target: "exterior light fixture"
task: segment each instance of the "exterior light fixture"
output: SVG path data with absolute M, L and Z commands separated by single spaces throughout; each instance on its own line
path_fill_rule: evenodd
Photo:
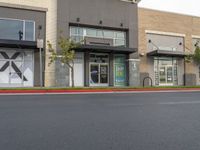
M 80 18 L 76 18 L 76 22 L 80 22 Z
M 123 23 L 120 23 L 120 26 L 123 27 Z
M 102 25 L 103 23 L 102 19 L 101 21 L 100 19 L 99 24 Z

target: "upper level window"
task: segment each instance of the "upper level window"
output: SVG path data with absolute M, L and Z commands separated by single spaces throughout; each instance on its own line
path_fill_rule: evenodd
M 35 39 L 35 22 L 33 21 L 24 20 L 6 19 L 0 19 L 0 39 L 15 40 L 19 40 L 34 41 Z
M 71 26 L 70 29 L 70 38 L 74 40 L 76 42 L 82 42 L 85 38 L 86 37 L 91 37 L 103 39 L 109 39 L 113 40 L 113 46 L 126 46 L 126 32 L 113 30 L 99 29 L 93 28 L 89 28 L 79 27 Z

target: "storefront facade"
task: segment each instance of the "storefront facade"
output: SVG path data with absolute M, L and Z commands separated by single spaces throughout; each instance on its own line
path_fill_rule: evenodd
M 123 86 L 138 86 L 137 80 L 130 82 L 129 77 L 130 72 L 139 78 L 139 70 L 130 71 L 130 65 L 140 65 L 133 60 L 130 64 L 131 58 L 138 59 L 137 55 L 138 43 L 138 30 L 137 21 L 138 17 L 137 10 L 137 4 L 132 4 L 120 1 L 115 1 L 109 2 L 106 0 L 98 1 L 100 0 L 94 0 L 91 4 L 90 0 L 77 1 L 71 0 L 62 0 L 57 2 L 57 6 L 58 10 L 57 14 L 57 30 L 58 28 L 57 37 L 59 37 L 59 30 L 62 30 L 62 34 L 76 42 L 81 43 L 81 45 L 75 52 L 76 54 L 74 62 L 74 81 L 76 87 L 83 86 L 89 87 Z M 56 61 L 55 66 L 46 66 L 46 70 L 53 70 L 50 72 L 46 71 L 46 86 L 71 86 L 71 79 L 70 70 L 66 71 L 66 67 Z M 55 83 L 49 82 L 54 80 L 49 80 L 53 75 L 55 79 Z M 58 67 L 60 71 L 56 71 Z M 58 44 L 57 47 L 59 49 Z
M 140 66 L 140 84 L 148 86 L 152 79 L 152 84 L 156 86 L 181 86 L 186 85 L 188 86 L 197 85 L 200 83 L 199 72 L 199 66 L 193 62 L 185 62 L 185 55 L 194 53 L 195 45 L 199 38 L 200 30 L 198 26 L 200 23 L 200 18 L 192 16 L 183 15 L 165 12 L 147 9 L 141 8 L 139 10 L 139 44 Z
M 42 10 L 35 11 L 33 10 L 21 9 L 15 6 L 10 7 L 0 6 L 0 32 L 1 30 L 0 37 L 0 87 L 31 87 L 39 85 L 39 70 L 38 65 L 39 59 L 39 52 L 36 45 L 36 39 L 40 33 L 40 38 L 44 38 L 45 31 L 46 25 L 45 21 L 46 11 Z M 41 30 L 38 29 L 38 26 L 41 26 Z

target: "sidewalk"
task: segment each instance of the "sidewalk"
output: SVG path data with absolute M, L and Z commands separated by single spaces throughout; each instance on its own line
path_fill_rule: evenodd
M 91 93 L 137 93 L 156 92 L 190 92 L 195 91 L 200 92 L 200 87 L 179 87 L 181 88 L 177 87 L 173 88 L 174 87 L 162 88 L 157 87 L 153 88 L 109 88 L 91 89 L 93 88 L 73 89 L 72 88 L 68 89 L 47 89 L 43 88 L 39 89 L 32 89 L 28 88 L 20 89 L 0 89 L 0 94 L 5 94 L 9 95 L 16 94 L 72 94 Z

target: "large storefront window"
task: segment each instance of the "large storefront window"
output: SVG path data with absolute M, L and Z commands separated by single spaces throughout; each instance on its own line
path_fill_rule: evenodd
M 109 39 L 113 40 L 113 46 L 122 46 L 126 47 L 126 32 L 113 30 L 98 29 L 92 28 L 77 27 L 71 26 L 70 29 L 70 35 L 71 39 L 72 39 L 76 42 L 83 42 L 84 38 L 87 37 L 92 37 L 96 38 Z
M 16 50 L 1 50 L 0 48 L 0 87 L 31 87 L 33 86 L 34 74 L 34 67 L 33 52 L 31 51 L 24 51 L 20 52 Z
M 15 40 L 19 40 L 34 41 L 35 39 L 35 25 L 34 21 L 23 20 L 7 19 L 0 19 L 0 39 Z
M 178 75 L 177 64 L 177 60 L 174 58 L 165 58 L 155 57 L 154 60 L 154 67 L 155 81 L 155 85 L 162 86 L 169 86 L 178 85 Z

